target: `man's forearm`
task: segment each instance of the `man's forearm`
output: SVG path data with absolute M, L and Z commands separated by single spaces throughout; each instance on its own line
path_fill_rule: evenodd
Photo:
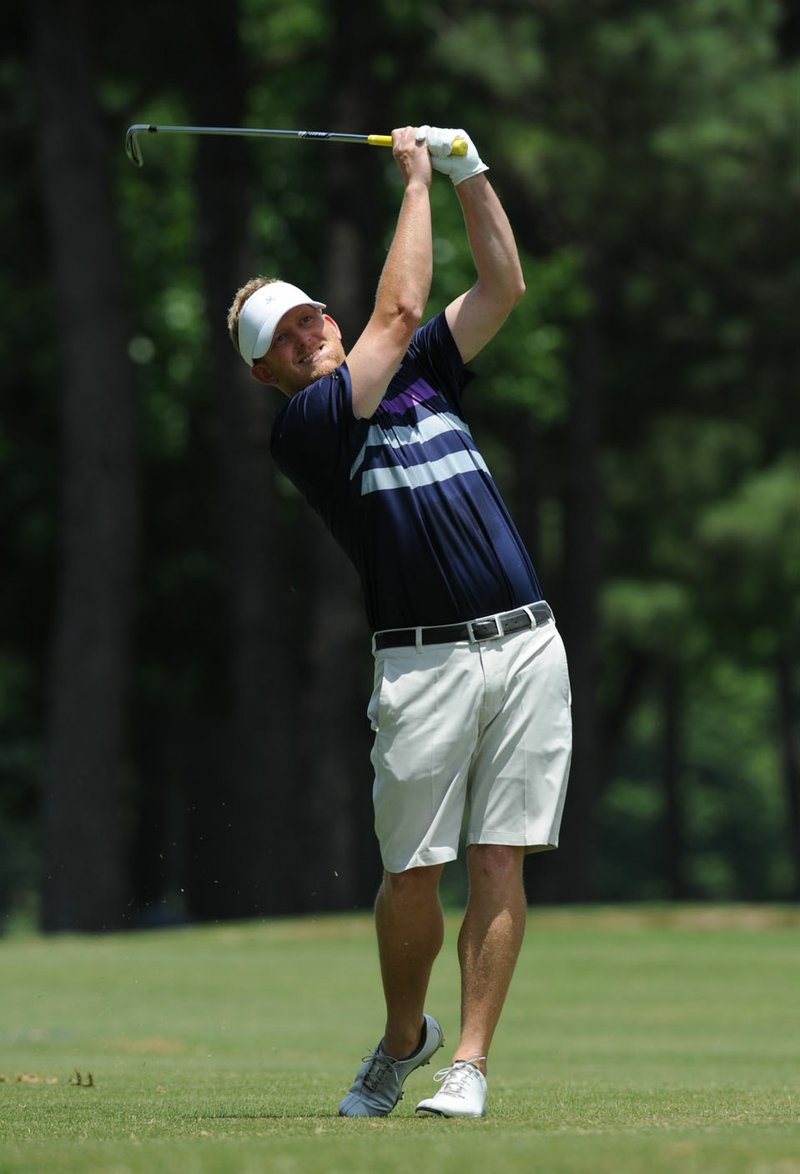
M 485 295 L 511 307 L 520 299 L 525 287 L 517 246 L 509 220 L 497 196 L 485 175 L 480 174 L 461 183 L 455 189 L 462 207 L 469 242 L 479 282 Z
M 428 299 L 432 276 L 432 234 L 429 190 L 423 182 L 413 181 L 406 187 L 394 236 L 384 266 L 376 294 L 376 311 L 421 317 Z
M 386 388 L 402 359 L 414 330 L 420 323 L 428 298 L 432 275 L 432 237 L 429 193 L 424 178 L 410 178 L 407 183 L 394 235 L 378 285 L 374 310 L 366 327 L 347 357 L 351 378 L 353 412 L 360 418 L 371 417 L 379 405 Z

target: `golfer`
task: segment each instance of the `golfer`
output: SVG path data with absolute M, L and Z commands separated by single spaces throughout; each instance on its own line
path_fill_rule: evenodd
M 405 187 L 396 228 L 378 286 L 373 314 L 349 352 L 324 304 L 286 282 L 258 277 L 238 291 L 228 316 L 231 339 L 256 379 L 288 397 L 274 418 L 271 448 L 275 460 L 325 522 L 359 572 L 372 639 L 376 675 L 368 713 L 374 733 L 374 821 L 385 871 L 374 911 L 386 1013 L 385 1031 L 338 1107 L 342 1116 L 386 1116 L 400 1100 L 405 1079 L 443 1047 L 443 1028 L 424 1008 L 430 975 L 444 936 L 438 888 L 444 865 L 457 857 L 463 821 L 470 892 L 457 944 L 461 979 L 460 1035 L 449 1065 L 435 1074 L 439 1089 L 417 1105 L 417 1112 L 452 1117 L 483 1117 L 487 1108 L 487 1059 L 523 938 L 526 916 L 522 869 L 525 854 L 557 847 L 571 753 L 570 687 L 563 645 L 526 550 L 471 434 L 462 405 L 468 363 L 491 341 L 525 291 L 512 230 L 472 140 L 461 130 L 407 127 L 393 131 L 393 154 Z M 477 275 L 474 285 L 422 326 L 432 277 L 431 168 L 450 177 L 459 200 Z M 467 141 L 466 155 L 450 153 L 456 135 Z

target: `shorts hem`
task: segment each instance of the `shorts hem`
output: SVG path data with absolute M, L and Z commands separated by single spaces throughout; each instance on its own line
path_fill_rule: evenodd
M 465 841 L 465 846 L 480 845 L 492 845 L 524 848 L 527 854 L 547 852 L 557 850 L 559 841 L 528 841 L 514 837 L 500 838 L 500 834 L 494 834 L 489 837 L 473 836 L 468 834 Z
M 382 862 L 385 871 L 394 874 L 402 873 L 413 868 L 437 866 L 451 862 L 457 859 L 458 853 L 450 849 L 439 849 L 415 853 L 408 862 L 401 862 L 396 866 L 391 866 L 384 858 Z

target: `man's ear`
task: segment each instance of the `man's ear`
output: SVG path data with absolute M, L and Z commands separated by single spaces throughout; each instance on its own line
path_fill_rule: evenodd
M 340 340 L 342 339 L 342 334 L 340 329 L 337 323 L 331 316 L 327 314 L 322 314 L 323 318 L 333 327 L 337 335 Z
M 250 370 L 251 377 L 261 384 L 269 386 L 274 386 L 272 371 L 268 368 L 262 365 L 254 365 Z

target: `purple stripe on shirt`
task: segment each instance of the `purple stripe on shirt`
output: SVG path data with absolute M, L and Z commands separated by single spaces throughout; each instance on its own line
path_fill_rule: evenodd
M 383 399 L 381 406 L 391 411 L 401 412 L 412 408 L 425 401 L 436 397 L 440 394 L 424 380 L 420 379 L 406 387 L 391 399 Z

